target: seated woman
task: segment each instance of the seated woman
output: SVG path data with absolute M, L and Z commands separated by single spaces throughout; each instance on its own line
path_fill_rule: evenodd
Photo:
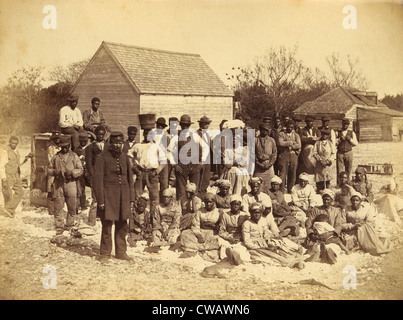
M 375 230 L 374 211 L 372 205 L 363 201 L 364 199 L 363 195 L 356 191 L 351 198 L 351 206 L 347 207 L 346 212 L 346 222 L 343 226 L 342 230 L 346 245 L 349 250 L 361 249 L 373 255 L 378 255 L 390 252 L 391 248 L 390 242 L 386 239 L 381 240 L 377 235 Z
M 180 200 L 182 212 L 182 215 L 180 220 L 180 224 L 179 228 L 181 231 L 190 228 L 195 214 L 202 206 L 202 202 L 200 198 L 196 196 L 196 184 L 189 182 L 186 186 L 186 194 Z
M 153 214 L 153 229 L 152 233 L 153 241 L 153 246 L 165 246 L 175 244 L 180 234 L 179 226 L 180 222 L 181 214 L 181 208 L 177 201 L 173 201 L 174 193 L 172 189 L 168 188 L 163 191 L 162 196 L 161 203 L 155 207 Z
M 339 184 L 335 187 L 331 189 L 334 193 L 334 201 L 336 206 L 344 210 L 350 203 L 350 199 L 352 194 L 356 192 L 355 191 L 353 187 L 349 185 L 348 177 L 348 173 L 344 171 L 339 173 L 339 177 L 338 178 Z
M 268 229 L 266 220 L 261 218 L 263 211 L 263 206 L 259 203 L 254 203 L 249 208 L 251 218 L 243 223 L 242 228 L 242 234 L 243 242 L 250 254 L 252 261 L 259 262 L 265 262 L 271 264 L 274 262 L 278 262 L 284 266 L 300 268 L 300 269 L 304 268 L 304 264 L 302 260 L 302 256 L 299 254 L 288 254 L 280 250 L 277 246 L 270 243 L 273 234 Z
M 220 248 L 220 259 L 224 259 L 226 257 L 236 265 L 242 264 L 245 261 L 250 261 L 250 257 L 246 249 L 242 244 L 242 232 L 241 227 L 244 222 L 249 219 L 249 214 L 241 210 L 242 208 L 242 198 L 238 195 L 231 195 L 230 202 L 231 209 L 224 212 L 220 222 L 218 235 L 220 236 L 219 240 Z
M 218 248 L 219 250 L 218 235 L 219 223 L 223 213 L 222 209 L 216 208 L 215 195 L 211 193 L 207 193 L 204 197 L 203 201 L 205 206 L 199 209 L 194 216 L 191 227 L 192 228 L 182 231 L 180 239 L 182 251 L 191 252 L 191 254 L 181 255 L 185 257 L 196 255 L 198 251 L 202 256 L 204 258 L 209 260 L 218 261 Z
M 136 202 L 132 211 L 131 215 L 129 219 L 129 231 L 127 240 L 130 246 L 135 247 L 137 246 L 137 241 L 143 240 L 147 240 L 149 243 L 152 239 L 152 224 L 150 212 L 147 210 L 147 206 L 149 199 L 148 193 L 144 193 Z
M 292 236 L 299 236 L 300 232 L 300 223 L 295 217 L 290 206 L 289 207 L 285 200 L 284 195 L 281 191 L 281 187 L 282 181 L 280 177 L 274 176 L 271 181 L 271 188 L 265 192 L 271 197 L 273 207 L 272 213 L 275 221 L 279 229 L 280 235 L 284 237 L 289 235 Z
M 336 254 L 331 246 L 320 247 L 321 244 L 325 244 L 327 238 L 331 237 L 336 233 L 339 237 L 342 229 L 342 228 L 345 223 L 345 218 L 341 209 L 332 205 L 334 194 L 329 188 L 322 191 L 322 199 L 323 205 L 321 206 L 314 207 L 310 213 L 309 213 L 305 224 L 307 232 L 307 237 L 304 245 L 308 250 L 307 254 L 311 255 L 306 261 L 320 262 L 318 261 L 334 263 L 336 260 Z M 327 215 L 329 224 L 334 230 L 324 233 L 318 234 L 313 227 L 316 217 L 322 214 Z
M 230 198 L 231 194 L 229 192 L 230 187 L 230 183 L 229 180 L 221 179 L 220 179 L 215 183 L 218 187 L 219 191 L 216 195 L 216 198 L 217 208 L 222 208 L 229 209 L 230 207 Z
M 326 244 L 334 243 L 338 245 L 342 250 L 348 254 L 350 254 L 350 252 L 345 246 L 342 242 L 341 238 L 340 238 L 339 234 L 337 234 L 334 228 L 334 227 L 329 224 L 329 219 L 328 215 L 324 214 L 320 214 L 314 219 L 313 223 L 312 228 L 313 229 L 315 234 L 318 238 L 321 243 Z M 320 236 L 324 236 L 322 235 L 326 235 L 322 238 L 320 238 Z
M 371 203 L 374 201 L 374 195 L 372 191 L 372 182 L 368 181 L 366 173 L 366 169 L 362 167 L 358 167 L 355 172 L 355 177 L 352 179 L 351 184 L 354 189 L 358 192 L 362 194 L 364 198 L 363 199 Z
M 250 190 L 251 191 L 242 196 L 242 204 L 245 211 L 248 211 L 250 205 L 256 202 L 262 203 L 262 201 L 267 201 L 265 202 L 270 203 L 270 208 L 271 206 L 271 200 L 268 194 L 261 192 L 262 178 L 258 177 L 254 177 L 249 180 Z

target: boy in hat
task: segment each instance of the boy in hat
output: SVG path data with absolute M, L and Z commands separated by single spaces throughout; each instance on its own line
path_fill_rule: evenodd
M 128 261 L 133 260 L 126 253 L 127 248 L 126 237 L 128 230 L 128 226 L 127 221 L 130 217 L 131 209 L 134 205 L 134 190 L 130 163 L 126 154 L 122 152 L 124 139 L 122 132 L 112 132 L 110 136 L 110 143 L 108 149 L 97 156 L 95 163 L 94 189 L 98 205 L 97 215 L 100 217 L 102 226 L 100 248 L 100 262 L 104 264 L 108 262 L 112 249 L 112 225 L 115 224 L 115 233 L 113 238 L 115 239 L 115 252 L 116 258 Z
M 334 130 L 329 127 L 330 119 L 330 117 L 326 115 L 324 117 L 323 115 L 321 119 L 322 123 L 321 127 L 318 127 L 318 130 L 321 131 L 324 129 L 325 129 L 329 130 L 330 134 L 329 134 L 328 138 L 332 143 L 334 146 L 335 148 L 336 142 L 336 135 Z
M 68 104 L 60 109 L 59 116 L 59 124 L 61 128 L 61 132 L 66 135 L 70 135 L 72 140 L 72 151 L 79 146 L 79 133 L 85 131 L 83 128 L 83 121 L 81 111 L 77 107 L 78 100 L 78 96 L 74 95 L 68 96 Z
M 348 173 L 348 179 L 351 180 L 351 174 L 353 163 L 353 147 L 357 146 L 358 144 L 357 138 L 355 133 L 353 130 L 349 130 L 350 121 L 347 117 L 342 120 L 342 128 L 337 131 L 336 140 L 337 151 L 336 156 L 336 162 L 337 176 L 339 176 L 339 173 L 344 171 Z
M 48 168 L 48 173 L 54 176 L 53 188 L 54 206 L 55 212 L 54 212 L 56 231 L 56 235 L 62 235 L 64 229 L 69 229 L 73 227 L 75 222 L 75 216 L 77 212 L 77 181 L 82 174 L 83 176 L 83 168 L 82 163 L 77 154 L 70 150 L 70 137 L 63 137 L 60 144 L 61 149 L 55 156 L 52 161 L 52 166 Z M 64 224 L 63 209 L 65 202 L 68 210 L 66 220 Z

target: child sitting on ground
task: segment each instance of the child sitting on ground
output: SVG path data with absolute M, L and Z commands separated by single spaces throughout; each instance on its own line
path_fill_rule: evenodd
M 345 246 L 342 242 L 342 241 L 335 231 L 335 229 L 330 225 L 328 220 L 328 216 L 324 214 L 320 214 L 314 219 L 313 224 L 313 228 L 315 233 L 319 236 L 321 236 L 318 241 L 323 243 L 324 244 L 336 243 L 346 254 L 350 254 L 350 252 Z

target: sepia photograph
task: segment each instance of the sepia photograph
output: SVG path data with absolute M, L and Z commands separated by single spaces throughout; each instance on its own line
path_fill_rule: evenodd
M 149 316 L 258 315 L 254 302 L 280 300 L 403 300 L 403 2 L 399 0 L 285 0 L 67 0 L 0 0 L 0 300 L 121 300 L 142 301 L 135 306 Z

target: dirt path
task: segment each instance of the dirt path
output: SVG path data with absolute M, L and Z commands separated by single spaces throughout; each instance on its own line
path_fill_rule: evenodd
M 154 300 L 169 299 L 200 300 L 211 299 L 215 300 L 252 299 L 264 300 L 275 299 L 322 299 L 326 300 L 341 299 L 403 299 L 403 245 L 402 229 L 386 219 L 379 217 L 394 245 L 393 251 L 381 257 L 374 257 L 368 254 L 357 252 L 347 256 L 342 254 L 335 265 L 316 263 L 307 263 L 306 268 L 300 271 L 283 267 L 250 263 L 221 270 L 223 278 L 203 278 L 201 273 L 205 267 L 213 264 L 196 257 L 184 259 L 179 258 L 179 253 L 165 250 L 157 254 L 143 253 L 144 247 L 129 248 L 128 253 L 135 258 L 131 263 L 113 259 L 105 266 L 100 264 L 96 259 L 100 236 L 99 231 L 94 236 L 86 236 L 82 246 L 57 246 L 50 241 L 54 235 L 53 219 L 44 208 L 31 208 L 26 198 L 14 219 L 0 216 L 0 299 L 131 299 Z M 352 265 L 357 271 L 357 286 L 355 290 L 343 289 L 343 268 L 347 265 Z M 44 289 L 44 281 L 50 274 L 42 269 L 48 265 L 55 269 L 56 277 L 56 289 Z M 395 158 L 400 149 L 395 144 L 381 145 L 382 149 L 389 148 L 385 156 Z M 374 144 L 363 147 L 359 156 L 363 158 L 380 154 L 374 151 Z M 299 283 L 315 279 L 326 286 Z M 387 180 L 381 178 L 374 182 L 376 190 Z M 45 285 L 50 285 L 51 281 L 45 281 Z M 401 173 L 397 179 L 403 179 Z

